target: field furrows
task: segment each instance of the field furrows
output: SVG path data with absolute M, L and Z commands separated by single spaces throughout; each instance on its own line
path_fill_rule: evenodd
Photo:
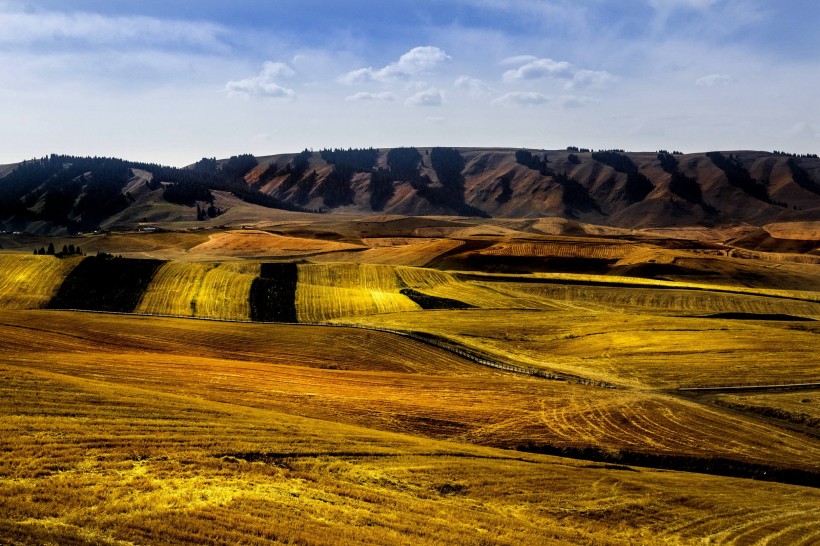
M 647 316 L 575 309 L 552 311 L 484 310 L 425 311 L 423 322 L 414 316 L 395 314 L 346 319 L 341 322 L 358 323 L 399 330 L 413 330 L 438 335 L 502 361 L 623 385 L 646 387 L 676 388 L 683 384 L 796 381 L 817 379 L 816 355 L 820 352 L 820 326 L 815 323 L 763 322 L 692 318 Z
M 352 244 L 297 237 L 282 236 L 262 231 L 250 230 L 239 230 L 218 233 L 210 236 L 208 241 L 191 248 L 188 252 L 193 256 L 236 257 L 295 257 L 325 252 L 331 252 L 363 248 Z
M 369 247 L 366 251 L 346 252 L 343 257 L 339 252 L 311 257 L 310 261 L 318 263 L 337 261 L 342 261 L 351 263 L 382 264 L 400 266 L 423 266 L 443 254 L 463 245 L 464 241 L 447 239 L 366 239 L 362 241 Z
M 625 244 L 564 243 L 552 242 L 522 242 L 516 241 L 498 243 L 480 252 L 482 254 L 501 256 L 532 257 L 540 257 L 591 258 L 600 259 L 620 259 L 626 257 L 637 245 Z
M 18 254 L 20 255 L 0 255 L 0 309 L 35 309 L 45 307 L 58 290 L 60 286 L 70 272 L 83 258 L 77 257 L 62 259 L 47 255 L 39 256 Z
M 820 445 L 816 440 L 684 400 L 653 394 L 592 388 L 511 375 L 472 365 L 449 354 L 393 335 L 354 330 L 333 332 L 327 327 L 320 345 L 326 356 L 321 357 L 316 347 L 320 342 L 309 337 L 322 328 L 283 326 L 273 327 L 287 343 L 272 343 L 255 355 L 230 355 L 234 343 L 246 343 L 236 338 L 236 325 L 210 324 L 211 340 L 202 339 L 203 349 L 187 349 L 179 337 L 193 344 L 201 323 L 186 320 L 109 317 L 94 317 L 86 332 L 77 332 L 91 344 L 91 332 L 104 347 L 106 338 L 116 340 L 119 351 L 60 352 L 39 349 L 0 351 L 0 362 L 173 393 L 184 389 L 190 395 L 221 402 L 279 411 L 395 431 L 503 447 L 515 447 L 523 444 L 598 448 L 699 457 L 725 457 L 765 464 L 770 462 L 798 468 L 815 468 L 813 461 L 820 460 Z M 70 313 L 43 313 L 43 321 L 55 320 L 55 333 L 72 319 Z M 255 335 L 265 335 L 265 325 L 256 325 Z M 184 333 L 191 323 L 192 333 Z
M 399 278 L 394 267 L 368 264 L 305 264 L 299 266 L 299 274 L 296 295 L 296 308 L 298 320 L 302 322 L 321 322 L 341 317 L 395 312 L 420 310 L 419 306 L 411 300 L 399 293 L 401 287 Z
M 556 307 L 543 298 L 533 297 L 526 294 L 506 292 L 501 284 L 483 286 L 478 283 L 462 282 L 449 273 L 428 269 L 399 267 L 395 269 L 403 283 L 408 287 L 432 296 L 457 300 L 479 308 L 496 308 L 551 309 Z
M 252 282 L 259 274 L 259 264 L 247 263 L 168 262 L 159 269 L 143 296 L 135 312 L 140 313 L 179 316 L 186 316 L 235 320 L 250 320 L 249 296 Z
M 85 380 L 0 364 L 0 434 L 15 441 L 5 447 L 0 471 L 0 535 L 4 541 L 28 543 L 172 544 L 301 542 L 314 544 L 421 543 L 459 544 L 489 540 L 500 545 L 545 542 L 618 545 L 665 542 L 693 543 L 708 534 L 724 537 L 749 533 L 759 520 L 759 540 L 786 538 L 792 543 L 808 543 L 820 528 L 817 490 L 776 484 L 749 489 L 748 481 L 684 473 L 610 470 L 605 465 L 438 442 L 200 400 L 190 397 Z
M 820 318 L 820 303 L 749 295 L 737 295 L 714 292 L 669 289 L 655 290 L 647 288 L 578 286 L 572 286 L 556 284 L 510 283 L 477 283 L 489 287 L 499 285 L 509 292 L 513 291 L 545 299 L 587 302 L 610 308 L 625 308 L 648 309 L 666 312 L 732 313 L 785 314 Z

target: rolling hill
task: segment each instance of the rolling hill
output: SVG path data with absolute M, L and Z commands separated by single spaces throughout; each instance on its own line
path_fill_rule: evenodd
M 791 240 L 784 248 L 801 249 L 800 241 L 817 229 L 803 224 L 820 218 L 820 160 L 815 156 L 793 156 L 779 152 L 733 151 L 684 154 L 661 152 L 630 153 L 619 150 L 521 150 L 497 148 L 373 148 L 310 152 L 259 157 L 243 155 L 224 160 L 205 159 L 184 169 L 105 158 L 53 156 L 0 169 L 0 229 L 48 235 L 145 227 L 177 229 L 219 225 L 252 225 L 283 218 L 308 220 L 321 213 L 360 217 L 425 216 L 519 219 L 556 218 L 622 229 L 750 225 L 762 228 L 752 239 L 751 246 L 772 246 L 770 238 Z

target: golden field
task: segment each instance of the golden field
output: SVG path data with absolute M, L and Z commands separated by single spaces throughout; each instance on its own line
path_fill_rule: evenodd
M 3 536 L 17 542 L 90 543 L 412 543 L 416 542 L 509 544 L 530 543 L 622 544 L 663 541 L 680 543 L 768 541 L 810 545 L 820 533 L 817 489 L 730 478 L 609 465 L 481 447 L 541 428 L 572 442 L 595 442 L 615 448 L 641 445 L 656 450 L 666 441 L 669 449 L 807 464 L 817 458 L 817 441 L 689 402 L 516 377 L 476 367 L 432 348 L 411 348 L 412 341 L 377 332 L 292 326 L 225 324 L 196 321 L 36 311 L 7 313 L 0 327 L 5 349 L 0 352 L 5 453 L 0 471 Z
M 0 543 L 21 544 L 812 544 L 820 542 L 820 400 L 818 388 L 683 393 L 678 386 L 808 383 L 820 382 L 820 266 L 809 260 L 752 259 L 722 239 L 665 241 L 658 235 L 586 226 L 584 238 L 561 236 L 562 225 L 545 220 L 469 222 L 385 217 L 382 222 L 321 218 L 314 224 L 285 215 L 274 227 L 203 232 L 89 235 L 82 248 L 164 259 L 136 301 L 135 316 L 44 310 L 82 258 L 59 259 L 3 250 L 0 265 Z M 292 305 L 299 324 L 251 323 L 255 305 Z M 293 285 L 267 276 L 263 302 L 256 282 L 268 261 L 295 261 Z M 472 357 L 561 375 L 561 381 L 506 371 L 470 361 Z M 550 270 L 553 259 L 569 259 L 572 271 Z M 454 303 L 472 308 L 421 308 Z

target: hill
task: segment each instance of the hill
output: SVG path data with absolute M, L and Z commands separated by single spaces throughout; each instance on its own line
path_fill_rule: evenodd
M 219 225 L 236 226 L 315 217 L 315 213 L 355 216 L 426 216 L 521 219 L 552 217 L 623 229 L 750 225 L 760 227 L 775 226 L 774 230 L 761 229 L 754 242 L 759 245 L 787 229 L 791 247 L 798 248 L 801 235 L 816 232 L 816 227 L 802 225 L 820 218 L 820 160 L 815 156 L 794 156 L 780 152 L 738 151 L 695 153 L 596 151 L 572 148 L 565 150 L 521 150 L 497 148 L 413 148 L 326 150 L 260 157 L 242 155 L 223 160 L 204 159 L 184 169 L 105 158 L 83 158 L 57 155 L 0 168 L 0 229 L 50 235 L 146 227 L 175 229 Z

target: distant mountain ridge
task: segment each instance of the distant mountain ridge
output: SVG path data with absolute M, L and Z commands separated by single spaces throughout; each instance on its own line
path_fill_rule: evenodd
M 620 150 L 475 148 L 406 148 L 384 149 L 341 149 L 257 157 L 247 154 L 222 160 L 204 159 L 184 169 L 107 158 L 49 157 L 3 168 L 0 172 L 0 229 L 46 233 L 133 228 L 141 224 L 216 220 L 239 200 L 260 207 L 322 213 L 471 216 L 502 218 L 558 217 L 623 228 L 752 224 L 759 226 L 774 222 L 820 220 L 820 160 L 815 156 L 796 156 L 779 152 L 733 151 L 683 154 L 664 151 L 632 153 Z

